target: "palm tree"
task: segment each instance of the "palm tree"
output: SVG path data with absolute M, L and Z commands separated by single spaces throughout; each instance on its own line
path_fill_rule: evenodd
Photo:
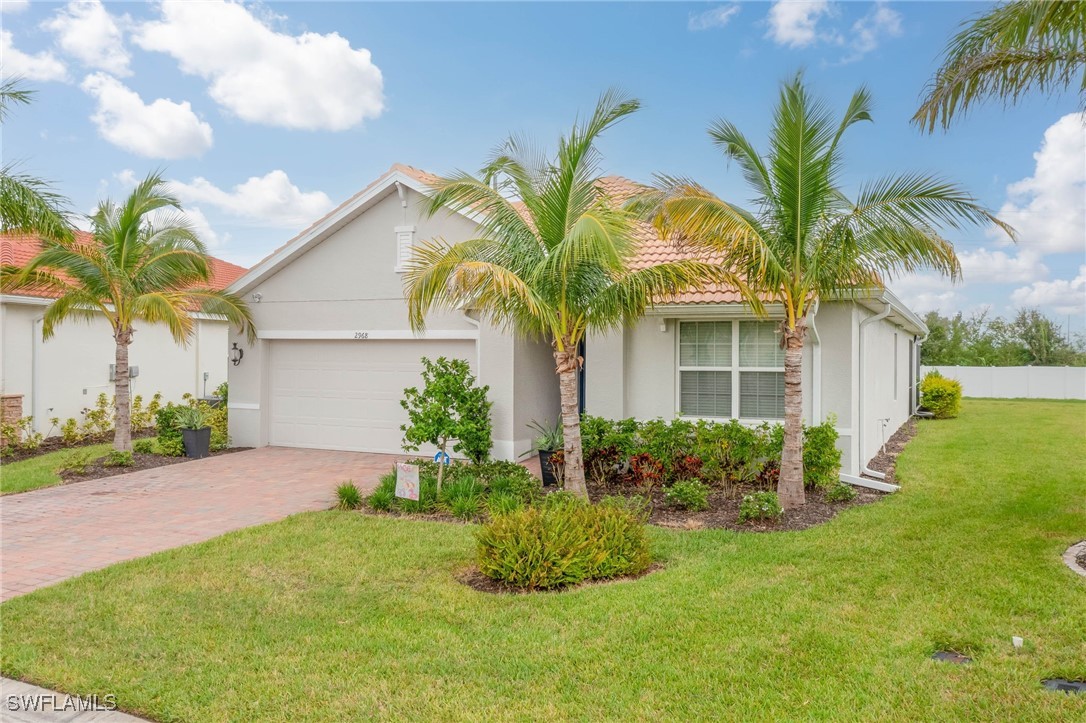
M 839 141 L 854 123 L 871 120 L 869 93 L 863 88 L 855 92 L 842 118 L 835 122 L 826 106 L 809 95 L 800 74 L 782 86 L 770 133 L 769 152 L 762 156 L 734 124 L 720 119 L 709 128 L 709 136 L 728 159 L 738 164 L 755 197 L 749 210 L 719 198 L 692 181 L 661 176 L 656 189 L 633 202 L 633 207 L 651 218 L 659 231 L 715 255 L 723 266 L 738 272 L 765 301 L 780 303 L 785 314 L 779 328 L 785 356 L 785 437 L 778 491 L 782 506 L 790 509 L 805 503 L 802 458 L 802 352 L 810 309 L 821 298 L 863 294 L 881 286 L 886 275 L 929 268 L 956 279 L 961 270 L 952 245 L 938 234 L 935 227 L 994 223 L 1012 232 L 964 190 L 949 182 L 921 174 L 890 176 L 861 185 L 853 202 L 840 185 L 844 165 Z
M 587 497 L 581 444 L 577 376 L 581 363 L 577 349 L 587 332 L 618 328 L 641 315 L 658 299 L 715 281 L 738 281 L 712 264 L 690 260 L 633 270 L 630 264 L 637 250 L 636 217 L 601 192 L 596 140 L 605 130 L 639 109 L 639 102 L 611 91 L 602 95 L 593 114 L 583 123 L 578 122 L 560 139 L 556 157 L 550 161 L 515 136 L 503 143 L 477 177 L 462 171 L 436 181 L 425 208 L 432 215 L 444 209 L 471 212 L 481 219 L 479 237 L 451 245 L 439 239 L 418 244 L 403 276 L 412 328 L 422 330 L 426 314 L 435 308 L 476 310 L 488 322 L 527 337 L 543 338 L 551 344 L 559 381 L 565 458 L 565 486 L 572 492 Z
M 17 172 L 17 164 L 9 163 L 0 168 L 0 230 L 33 233 L 50 240 L 71 239 L 71 227 L 67 217 L 67 201 L 52 190 L 50 184 L 40 178 Z M 29 104 L 35 91 L 24 88 L 20 80 L 16 78 L 4 80 L 0 85 L 0 123 L 6 118 L 12 106 Z
M 133 343 L 134 321 L 165 324 L 178 344 L 186 344 L 193 330 L 193 312 L 198 310 L 223 316 L 255 338 L 251 315 L 244 301 L 235 294 L 209 288 L 210 270 L 205 247 L 183 217 L 179 201 L 167 192 L 162 176 L 153 173 L 140 183 L 120 206 L 109 200 L 100 203 L 91 220 L 93 230 L 91 240 L 44 241 L 43 250 L 22 268 L 4 267 L 0 273 L 0 289 L 37 288 L 58 297 L 43 314 L 43 339 L 52 338 L 58 324 L 69 319 L 88 321 L 103 315 L 110 322 L 116 346 L 115 363 L 115 450 L 131 450 L 129 347 Z
M 925 98 L 912 121 L 930 133 L 938 123 L 946 129 L 956 114 L 965 112 L 976 103 L 989 98 L 1001 98 L 1007 103 L 1015 103 L 1022 94 L 1034 89 L 1048 92 L 1068 89 L 1077 83 L 1084 109 L 1086 109 L 1086 0 L 1017 0 L 998 6 L 975 18 L 951 39 L 944 51 L 944 61 L 928 86 Z

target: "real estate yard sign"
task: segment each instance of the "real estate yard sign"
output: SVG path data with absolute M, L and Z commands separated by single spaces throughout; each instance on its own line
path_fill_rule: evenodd
M 418 501 L 420 496 L 419 473 L 419 466 L 405 463 L 397 463 L 396 468 L 397 475 L 395 493 L 397 497 Z

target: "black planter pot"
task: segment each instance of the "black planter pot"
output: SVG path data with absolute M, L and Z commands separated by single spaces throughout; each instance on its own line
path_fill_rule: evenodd
M 543 486 L 557 486 L 557 482 L 550 460 L 553 451 L 549 450 L 538 450 L 540 464 L 542 481 Z
M 196 459 L 203 458 L 209 456 L 210 439 L 211 431 L 211 427 L 206 427 L 199 429 L 181 429 L 186 457 Z

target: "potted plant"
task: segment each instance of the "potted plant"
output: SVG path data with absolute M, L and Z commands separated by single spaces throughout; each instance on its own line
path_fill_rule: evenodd
M 564 437 L 561 423 L 557 422 L 551 427 L 546 427 L 534 420 L 529 426 L 538 433 L 535 443 L 535 447 L 538 452 L 539 457 L 542 480 L 544 486 L 557 486 L 557 479 L 550 459 L 554 453 L 563 450 L 564 444 Z
M 208 415 L 201 409 L 194 407 L 181 407 L 177 412 L 175 418 L 175 424 L 182 434 L 186 457 L 196 459 L 209 456 L 210 446 L 211 428 L 208 423 Z

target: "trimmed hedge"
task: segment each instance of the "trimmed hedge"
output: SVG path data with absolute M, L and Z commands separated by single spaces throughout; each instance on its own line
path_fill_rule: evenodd
M 936 419 L 956 418 L 960 411 L 962 389 L 960 381 L 943 377 L 937 370 L 931 370 L 920 383 L 921 405 L 932 413 Z

